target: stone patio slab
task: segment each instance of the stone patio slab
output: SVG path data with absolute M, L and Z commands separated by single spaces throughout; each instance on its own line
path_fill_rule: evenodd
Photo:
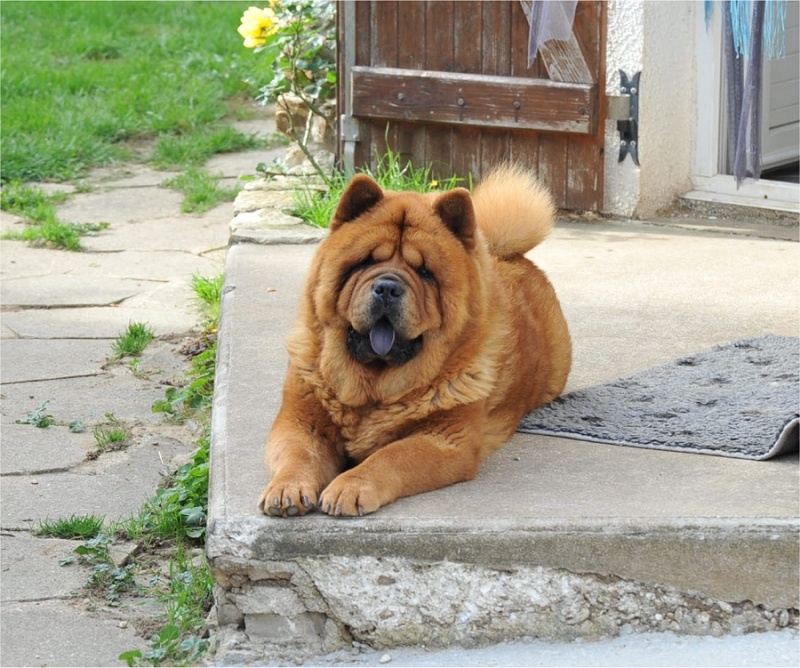
M 66 470 L 81 463 L 89 452 L 96 447 L 90 432 L 73 433 L 65 426 L 52 426 L 43 428 L 25 424 L 9 424 L 4 422 L 2 428 L 4 436 L 4 444 L 2 456 L 0 460 L 0 474 L 4 476 L 10 474 L 17 475 L 34 474 L 46 471 Z
M 107 346 L 96 341 L 82 340 L 63 340 L 55 341 L 35 339 L 13 339 L 4 341 L 2 358 L 0 364 L 2 383 L 6 384 L 83 376 L 95 375 L 101 372 L 100 368 L 110 352 Z
M 275 148 L 217 154 L 204 164 L 204 169 L 212 175 L 238 178 L 244 175 L 257 176 L 256 168 L 259 163 L 270 165 L 275 158 L 281 159 L 285 157 L 287 150 L 287 146 L 279 146 Z
M 79 613 L 71 603 L 62 601 L 45 601 L 37 603 L 5 603 L 2 608 L 2 627 L 0 647 L 0 664 L 7 666 L 51 666 L 55 665 L 84 667 L 95 666 L 115 666 L 122 665 L 118 657 L 121 652 L 136 649 L 146 651 L 149 647 L 149 642 L 137 634 L 133 624 L 122 628 L 117 620 L 91 617 L 83 613 L 80 618 L 80 623 L 75 623 Z M 42 633 L 47 633 L 48 641 L 45 645 L 41 640 Z M 37 655 L 31 652 L 31 647 L 37 648 Z
M 84 223 L 97 223 L 106 222 L 112 225 L 132 221 L 174 217 L 180 214 L 183 195 L 176 191 L 158 187 L 143 187 L 116 189 L 104 192 L 82 193 L 77 194 L 65 202 L 56 206 L 56 216 L 61 222 Z
M 40 520 L 58 518 L 72 515 L 93 514 L 105 516 L 110 521 L 127 519 L 137 514 L 145 502 L 153 496 L 159 485 L 179 465 L 176 458 L 185 459 L 197 446 L 174 439 L 161 438 L 155 441 L 141 430 L 134 433 L 132 445 L 126 450 L 104 453 L 97 459 L 65 472 L 17 476 L 4 476 L 0 493 L 0 527 L 13 530 L 37 528 Z
M 40 275 L 42 276 L 14 279 L 4 279 L 0 288 L 0 300 L 4 306 L 18 306 L 30 308 L 105 306 L 118 304 L 142 291 L 149 289 L 150 285 L 142 280 L 121 278 L 110 279 L 101 275 L 91 278 L 84 275 Z
M 3 423 L 11 423 L 22 418 L 47 400 L 47 413 L 52 414 L 57 422 L 66 424 L 78 420 L 89 426 L 101 421 L 107 411 L 124 420 L 134 420 L 146 417 L 161 421 L 163 417 L 152 413 L 151 408 L 154 401 L 163 399 L 167 383 L 180 383 L 184 377 L 185 360 L 174 352 L 178 345 L 159 342 L 152 347 L 165 346 L 171 350 L 169 356 L 154 355 L 153 351 L 145 351 L 138 366 L 141 372 L 153 375 L 144 379 L 136 378 L 125 361 L 104 371 L 97 367 L 93 373 L 80 377 L 7 384 L 3 388 L 3 401 L 0 407 Z M 70 343 L 92 343 L 99 348 L 102 359 L 111 354 L 110 342 L 75 341 Z M 4 341 L 3 363 L 6 364 L 6 347 L 21 340 Z M 58 347 L 60 342 L 49 342 L 53 347 Z
M 36 537 L 20 534 L 5 534 L 0 544 L 3 568 L 3 585 L 1 594 L 3 607 L 12 602 L 31 602 L 44 599 L 71 598 L 75 597 L 86 581 L 87 575 L 85 569 L 59 565 L 59 560 L 70 557 L 77 558 L 74 551 L 81 541 Z
M 228 247 L 227 224 L 233 216 L 232 203 L 225 203 L 218 206 L 203 215 L 174 217 L 116 223 L 113 228 L 82 240 L 83 245 L 89 250 L 106 252 L 132 250 L 139 251 L 162 250 L 180 250 L 189 251 L 198 255 L 215 248 Z
M 198 311 L 191 304 L 183 310 L 171 310 L 132 308 L 124 303 L 117 307 L 90 307 L 78 309 L 29 309 L 3 312 L 3 326 L 12 337 L 33 338 L 61 338 L 114 339 L 132 322 L 142 322 L 148 324 L 157 336 L 182 332 L 190 332 L 197 329 Z
M 68 275 L 76 268 L 87 265 L 87 260 L 80 253 L 57 249 L 34 247 L 25 242 L 3 239 L 0 243 L 0 247 L 4 251 L 0 256 L 0 275 L 4 280 L 41 277 L 49 274 L 60 275 Z

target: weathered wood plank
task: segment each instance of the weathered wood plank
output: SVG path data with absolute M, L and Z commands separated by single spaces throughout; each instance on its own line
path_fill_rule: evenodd
M 564 208 L 585 211 L 598 210 L 602 204 L 603 184 L 603 164 L 599 154 L 600 148 L 590 138 L 574 136 L 569 138 L 567 157 L 567 179 L 565 195 Z
M 398 37 L 398 67 L 409 69 L 426 69 L 425 57 L 428 45 L 427 40 L 426 4 L 422 2 L 412 2 L 401 5 L 402 17 L 396 26 Z M 393 123 L 393 130 L 391 134 L 391 148 L 399 154 L 404 162 L 410 161 L 415 165 L 426 163 L 426 140 L 427 130 L 423 124 Z
M 551 192 L 556 206 L 560 208 L 566 208 L 567 194 L 567 153 L 569 136 L 564 134 L 544 133 L 539 136 L 539 167 L 538 171 L 539 177 Z
M 398 2 L 393 0 L 386 0 L 372 3 L 371 12 L 371 60 L 370 64 L 374 67 L 396 67 L 398 56 L 397 28 L 398 22 Z
M 482 1 L 460 0 L 454 4 L 454 24 L 456 28 L 454 34 L 454 56 L 455 72 L 480 74 L 482 70 L 482 52 L 481 48 L 483 27 L 482 18 Z M 476 177 L 481 174 L 481 145 L 482 131 L 479 127 L 459 126 L 451 130 L 452 152 L 452 174 L 467 179 L 472 175 Z M 445 126 L 433 126 L 431 130 L 436 130 Z M 465 180 L 462 185 L 468 185 L 469 181 Z
M 430 71 L 355 67 L 352 72 L 352 92 L 353 112 L 355 116 L 422 122 L 513 129 L 528 129 L 585 134 L 595 134 L 596 127 L 597 85 L 567 84 L 548 81 Z
M 455 2 L 448 0 L 446 1 L 426 2 L 426 35 L 425 70 L 442 71 L 452 71 L 454 67 L 454 47 L 457 25 L 454 20 Z M 425 159 L 431 166 L 433 176 L 437 178 L 450 176 L 453 153 L 453 137 L 452 128 L 447 126 L 428 126 L 426 117 L 425 142 Z
M 539 133 L 532 131 L 520 131 L 512 133 L 510 144 L 510 156 L 511 160 L 539 174 Z
M 554 81 L 576 83 L 594 83 L 594 79 L 585 61 L 576 37 L 573 32 L 568 40 L 563 41 L 557 40 L 549 40 L 540 47 L 539 54 L 551 80 Z
M 511 75 L 511 51 L 514 45 L 510 44 L 511 32 L 511 2 L 483 2 L 482 73 L 486 75 L 507 76 Z
M 356 65 L 371 65 L 372 39 L 372 2 L 354 2 L 355 16 L 355 37 Z M 361 123 L 359 129 L 360 141 L 355 144 L 354 166 L 368 165 L 372 142 L 372 123 Z M 340 44 L 337 49 L 337 54 L 341 54 L 344 46 Z M 348 95 L 350 91 L 345 91 L 343 95 Z M 344 82 L 344 77 L 339 80 Z
M 494 166 L 511 160 L 510 140 L 512 133 L 503 129 L 492 130 L 485 127 L 482 131 L 481 150 L 481 171 L 484 176 Z
M 511 69 L 510 76 L 529 78 L 547 78 L 546 72 L 540 72 L 541 60 L 538 56 L 529 68 L 527 63 L 529 31 L 529 7 L 527 11 L 518 3 L 512 3 L 511 11 L 512 15 L 511 56 Z

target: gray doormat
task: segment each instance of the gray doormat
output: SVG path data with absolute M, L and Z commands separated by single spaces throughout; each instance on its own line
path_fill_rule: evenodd
M 798 434 L 800 394 L 800 338 L 769 335 L 725 344 L 609 383 L 570 393 L 524 416 L 517 431 L 612 444 L 717 455 L 760 460 L 798 449 Z

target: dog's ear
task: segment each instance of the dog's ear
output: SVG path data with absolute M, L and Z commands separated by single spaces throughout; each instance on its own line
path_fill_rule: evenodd
M 456 188 L 441 195 L 434 203 L 434 210 L 439 217 L 451 231 L 468 249 L 472 249 L 475 244 L 476 222 L 474 209 L 469 191 L 463 188 Z
M 343 224 L 354 220 L 372 208 L 382 200 L 384 196 L 383 190 L 372 178 L 364 174 L 358 174 L 350 181 L 339 202 L 330 225 L 331 233 Z

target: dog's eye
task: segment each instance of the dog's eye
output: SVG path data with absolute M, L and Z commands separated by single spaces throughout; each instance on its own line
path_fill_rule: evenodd
M 353 274 L 375 264 L 374 260 L 370 255 L 367 258 L 349 267 L 343 272 L 340 284 L 340 289 L 344 286 Z
M 364 269 L 375 264 L 375 260 L 370 255 L 368 257 L 354 265 L 347 271 L 350 274 Z
M 422 265 L 416 269 L 418 274 L 423 280 L 430 281 L 434 281 L 434 274 L 424 265 Z

